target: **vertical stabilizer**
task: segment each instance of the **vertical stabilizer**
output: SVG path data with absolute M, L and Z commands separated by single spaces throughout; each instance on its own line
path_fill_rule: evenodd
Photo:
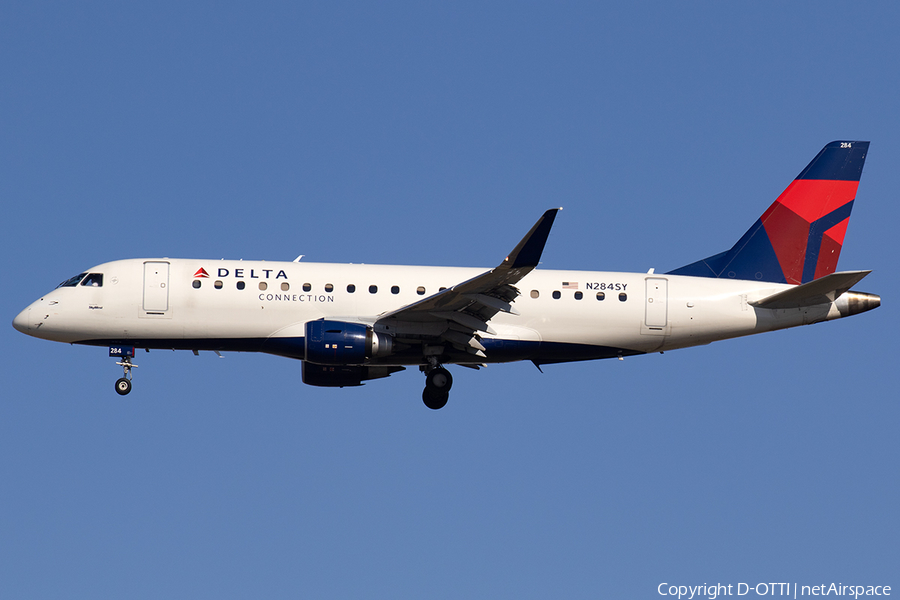
M 677 269 L 669 274 L 755 280 L 795 284 L 805 283 L 835 272 L 867 152 L 870 142 L 850 141 L 835 141 L 826 145 L 810 163 L 731 249 Z

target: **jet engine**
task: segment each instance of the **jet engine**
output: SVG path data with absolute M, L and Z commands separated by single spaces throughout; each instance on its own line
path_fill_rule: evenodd
M 305 349 L 305 360 L 319 365 L 361 365 L 371 358 L 391 355 L 393 348 L 393 340 L 391 336 L 373 331 L 373 327 L 358 323 L 321 320 L 306 322 Z
M 395 372 L 404 370 L 403 366 L 370 366 L 348 365 L 327 365 L 313 364 L 307 361 L 302 361 L 302 379 L 305 384 L 323 387 L 334 387 L 357 386 L 362 385 L 362 381 L 386 377 Z

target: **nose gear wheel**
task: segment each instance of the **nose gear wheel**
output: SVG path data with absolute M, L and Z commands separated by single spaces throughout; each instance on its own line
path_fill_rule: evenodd
M 132 369 L 137 367 L 138 365 L 132 364 L 130 356 L 123 356 L 122 360 L 117 362 L 116 364 L 123 367 L 124 375 L 115 382 L 115 390 L 120 395 L 126 395 L 132 390 Z

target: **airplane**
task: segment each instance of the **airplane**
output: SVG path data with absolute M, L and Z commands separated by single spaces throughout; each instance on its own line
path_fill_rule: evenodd
M 134 348 L 206 351 L 259 352 L 301 360 L 302 382 L 314 386 L 353 387 L 416 366 L 427 379 L 421 398 L 429 409 L 445 407 L 453 380 L 447 364 L 479 369 L 489 364 L 528 360 L 540 369 L 542 365 L 656 353 L 850 316 L 880 307 L 880 296 L 849 290 L 871 271 L 835 271 L 870 142 L 837 141 L 827 144 L 732 248 L 662 274 L 548 270 L 537 268 L 559 208 L 547 210 L 504 260 L 493 269 L 320 263 L 284 262 L 155 258 L 119 260 L 92 267 L 62 283 L 16 315 L 12 326 L 29 336 L 61 342 L 106 347 L 124 372 L 114 385 L 120 396 L 131 392 Z

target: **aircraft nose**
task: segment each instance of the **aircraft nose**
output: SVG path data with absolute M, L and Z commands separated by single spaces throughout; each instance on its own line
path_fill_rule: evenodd
M 28 333 L 31 328 L 30 319 L 31 307 L 28 307 L 19 313 L 13 320 L 13 327 L 17 330 L 23 333 Z

